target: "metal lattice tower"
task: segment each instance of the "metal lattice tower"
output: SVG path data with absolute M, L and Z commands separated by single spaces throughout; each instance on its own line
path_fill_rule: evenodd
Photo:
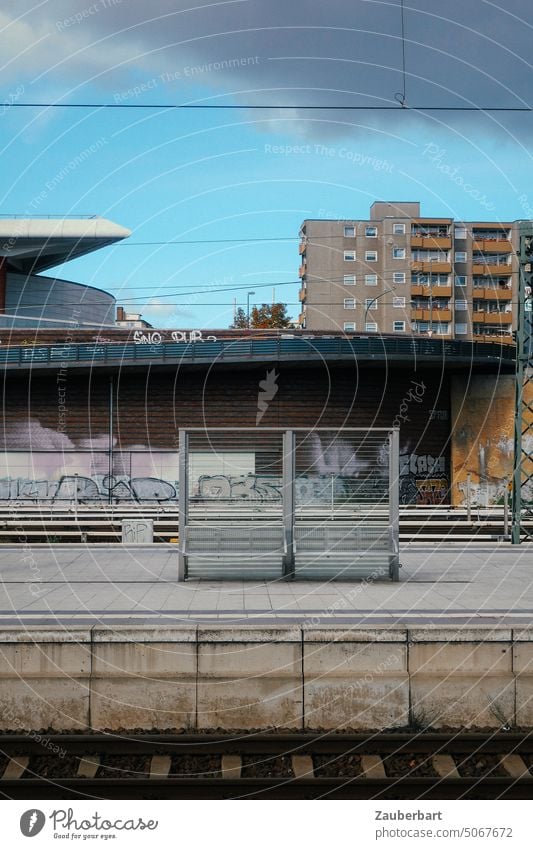
M 532 302 L 533 280 L 533 221 L 522 221 L 520 225 L 520 243 L 517 321 L 516 340 L 516 379 L 513 480 L 512 521 L 512 544 L 520 544 L 522 531 L 522 518 L 533 513 L 533 321 Z

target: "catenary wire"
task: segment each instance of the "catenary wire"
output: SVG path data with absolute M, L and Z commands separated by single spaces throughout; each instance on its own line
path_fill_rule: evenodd
M 78 109 L 82 108 L 93 109 L 134 109 L 177 110 L 185 109 L 198 110 L 284 110 L 339 111 L 378 111 L 417 112 L 461 112 L 484 113 L 533 113 L 533 106 L 430 106 L 422 105 L 418 106 L 396 105 L 339 105 L 273 104 L 194 104 L 190 103 L 176 104 L 144 104 L 98 103 L 84 102 L 74 103 L 40 102 L 4 102 L 0 105 L 6 108 L 49 108 Z

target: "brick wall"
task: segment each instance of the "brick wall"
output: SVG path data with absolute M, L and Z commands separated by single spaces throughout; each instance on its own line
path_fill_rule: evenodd
M 319 366 L 304 368 L 283 368 L 267 378 L 270 367 L 259 368 L 224 368 L 133 371 L 125 369 L 114 376 L 114 450 L 177 451 L 179 427 L 255 427 L 259 400 L 265 400 L 265 409 L 260 425 L 264 427 L 389 427 L 400 424 L 400 449 L 402 456 L 402 500 L 407 501 L 437 500 L 432 493 L 438 489 L 441 498 L 449 486 L 449 382 L 438 370 L 415 370 L 407 367 L 392 369 L 361 369 Z M 99 372 L 83 377 L 67 369 L 63 383 L 58 383 L 58 376 L 6 377 L 3 400 L 4 426 L 2 437 L 4 450 L 40 451 L 107 450 L 109 434 L 109 376 Z M 65 392 L 62 398 L 65 411 L 61 417 L 58 392 L 60 384 Z

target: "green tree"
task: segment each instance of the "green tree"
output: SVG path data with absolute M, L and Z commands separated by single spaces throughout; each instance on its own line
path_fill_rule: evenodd
M 245 310 L 240 306 L 236 311 L 233 323 L 230 327 L 233 329 L 245 329 L 248 327 L 248 323 L 246 314 Z
M 250 320 L 251 327 L 260 329 L 263 328 L 284 328 L 288 327 L 291 319 L 287 314 L 286 304 L 278 302 L 273 304 L 269 304 L 263 303 L 260 307 L 254 306 L 251 311 Z

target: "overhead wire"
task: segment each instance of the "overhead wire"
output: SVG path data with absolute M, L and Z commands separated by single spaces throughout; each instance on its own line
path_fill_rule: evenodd
M 7 109 L 18 108 L 111 109 L 196 110 L 255 110 L 342 111 L 450 112 L 495 113 L 533 113 L 533 106 L 429 106 L 425 105 L 409 106 L 405 104 L 391 105 L 380 105 L 376 104 L 368 105 L 319 105 L 297 104 L 224 104 L 188 103 L 174 104 L 170 103 L 162 104 L 138 104 L 80 102 L 75 103 L 40 102 L 1 102 L 0 106 Z

